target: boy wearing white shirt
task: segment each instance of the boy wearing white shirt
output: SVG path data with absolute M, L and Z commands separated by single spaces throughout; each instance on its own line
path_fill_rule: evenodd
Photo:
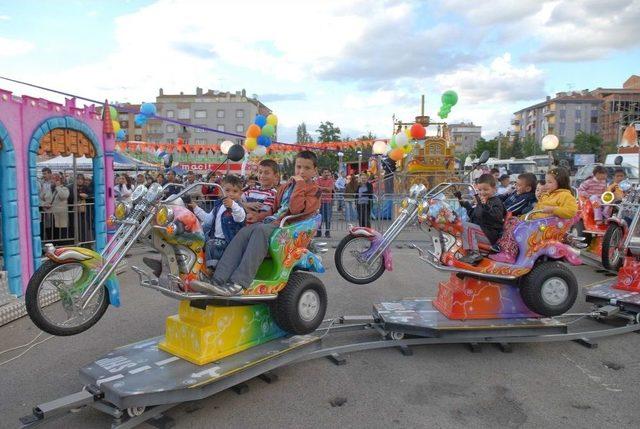
M 224 199 L 214 201 L 213 209 L 208 213 L 194 203 L 191 204 L 195 214 L 202 224 L 204 233 L 207 240 L 205 251 L 206 262 L 206 266 L 210 268 L 215 268 L 227 245 L 241 228 L 245 225 L 246 215 L 245 211 L 239 203 L 242 196 L 243 182 L 238 176 L 230 175 L 225 177 L 222 182 L 222 186 L 226 196 Z

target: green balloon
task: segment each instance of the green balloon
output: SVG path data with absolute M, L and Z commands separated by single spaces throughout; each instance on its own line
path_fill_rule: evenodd
M 395 149 L 397 146 L 395 134 L 393 134 L 390 140 L 390 142 L 389 144 L 392 149 Z
M 116 108 L 113 106 L 109 106 L 110 113 L 111 119 L 112 120 L 117 120 L 118 116 L 118 114 Z
M 442 94 L 441 99 L 442 103 L 445 105 L 453 106 L 457 104 L 458 98 L 458 96 L 456 92 L 452 90 L 447 90 Z
M 263 126 L 261 131 L 261 135 L 271 138 L 274 134 L 275 133 L 275 129 L 272 124 L 267 124 Z

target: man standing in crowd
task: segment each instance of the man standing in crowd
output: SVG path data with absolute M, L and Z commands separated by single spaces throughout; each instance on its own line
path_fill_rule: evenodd
M 337 178 L 335 182 L 336 194 L 336 198 L 338 202 L 338 211 L 342 211 L 344 204 L 344 194 L 346 186 L 346 180 L 342 171 L 340 171 Z
M 164 197 L 166 198 L 172 195 L 178 194 L 182 189 L 182 187 L 176 185 L 176 175 L 174 170 L 169 170 L 166 175 L 167 185 L 168 185 L 164 192 Z
M 318 229 L 316 237 L 320 237 L 323 226 L 326 228 L 325 233 L 325 237 L 330 237 L 330 228 L 332 212 L 332 203 L 334 188 L 334 181 L 331 172 L 328 168 L 324 168 L 322 172 L 322 178 L 317 179 L 316 183 L 321 191 L 321 209 L 322 223 L 320 229 Z
M 197 186 L 189 190 L 187 194 L 193 202 L 200 200 L 202 196 L 201 187 Z M 185 184 L 185 189 L 192 185 L 196 182 L 196 177 L 194 171 L 190 170 L 187 173 Z

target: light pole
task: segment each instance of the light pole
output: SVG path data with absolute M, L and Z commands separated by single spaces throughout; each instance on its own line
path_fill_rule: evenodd
M 362 165 L 362 151 L 360 150 L 357 151 L 358 157 L 358 172 L 359 176 L 361 173 Z
M 344 153 L 340 151 L 340 152 L 337 153 L 338 159 L 339 157 L 339 162 L 338 173 L 341 173 L 343 170 L 343 159 Z
M 383 181 L 384 175 L 380 175 L 383 169 L 381 159 L 382 155 L 387 152 L 387 144 L 383 141 L 375 141 L 372 148 L 372 153 L 375 159 L 376 164 L 377 186 L 376 194 L 377 204 L 376 217 L 379 222 L 382 218 L 382 205 L 381 196 L 383 185 Z
M 549 158 L 550 166 L 554 165 L 554 161 L 553 152 L 559 145 L 559 141 L 558 137 L 552 134 L 548 134 L 544 136 L 541 142 L 542 150 L 548 152 Z

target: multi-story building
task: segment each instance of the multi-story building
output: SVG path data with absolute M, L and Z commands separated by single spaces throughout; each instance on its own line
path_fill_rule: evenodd
M 622 88 L 597 88 L 590 93 L 600 99 L 602 104 L 599 113 L 598 121 L 600 129 L 600 133 L 604 142 L 619 142 L 622 130 L 628 125 L 634 122 L 640 122 L 640 76 L 636 75 L 632 75 L 624 83 Z
M 174 119 L 179 122 L 199 125 L 225 132 L 244 135 L 248 126 L 253 123 L 254 119 L 257 114 L 267 115 L 271 113 L 270 109 L 254 97 L 247 97 L 245 90 L 233 93 L 210 90 L 203 92 L 202 88 L 196 88 L 196 94 L 186 94 L 182 92 L 176 95 L 164 94 L 163 89 L 159 89 L 159 94 L 156 98 L 156 106 L 158 116 Z M 242 139 L 218 133 L 179 125 L 157 120 L 150 120 L 146 126 L 146 141 L 157 143 L 161 142 L 172 143 L 176 142 L 178 138 L 182 138 L 185 143 L 198 144 L 207 144 L 220 143 L 227 139 L 241 143 Z
M 147 131 L 146 126 L 142 127 L 135 124 L 135 115 L 140 111 L 140 104 L 133 104 L 125 103 L 123 104 L 119 104 L 115 106 L 118 113 L 118 119 L 121 129 L 125 130 L 127 134 L 126 140 L 130 141 L 147 141 Z
M 515 112 L 511 122 L 514 133 L 522 139 L 532 135 L 537 143 L 547 134 L 554 134 L 571 145 L 577 133 L 581 131 L 588 133 L 599 133 L 598 118 L 601 99 L 593 95 L 587 90 L 579 92 L 558 92 L 554 98 L 547 96 L 545 101 Z
M 455 153 L 468 153 L 474 150 L 476 143 L 481 137 L 481 132 L 482 126 L 474 125 L 473 122 L 468 123 L 448 124 L 451 136 L 451 140 L 455 143 Z

